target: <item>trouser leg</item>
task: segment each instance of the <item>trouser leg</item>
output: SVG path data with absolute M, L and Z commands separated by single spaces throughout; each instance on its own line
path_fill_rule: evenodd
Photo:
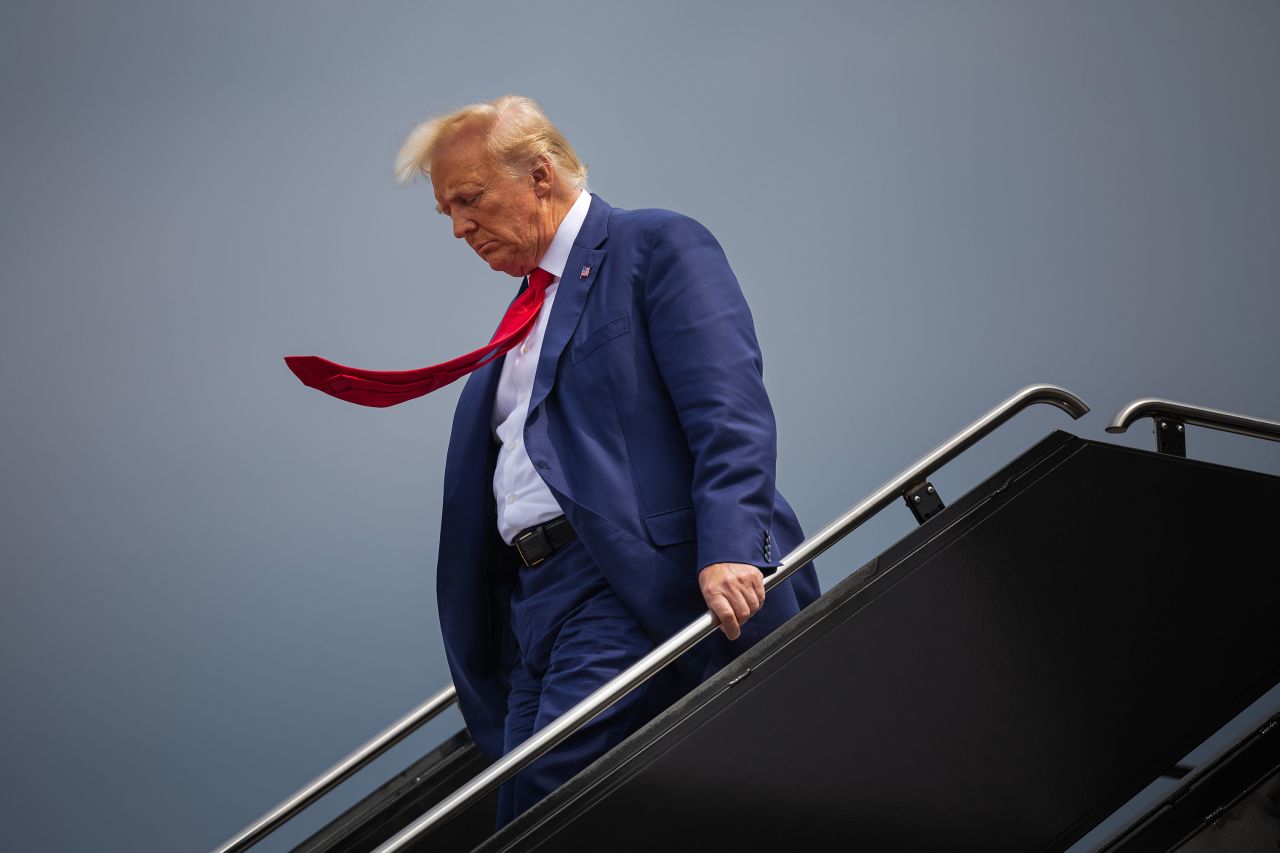
M 591 584 L 586 580 L 599 572 L 579 548 L 562 565 L 544 564 L 563 574 L 576 573 L 592 591 L 587 600 L 576 602 L 564 618 L 557 621 L 542 643 L 529 642 L 531 654 L 513 670 L 505 752 L 540 730 L 653 648 L 655 644 L 607 584 Z M 576 731 L 573 735 L 504 784 L 500 796 L 499 827 L 513 819 L 646 723 L 690 688 L 674 668 L 669 666 Z M 532 694 L 537 692 L 536 711 L 531 718 Z M 534 603 L 532 597 L 525 597 L 525 608 Z
M 504 732 L 504 754 L 530 737 L 533 733 L 539 707 L 541 680 L 527 671 L 519 660 L 510 674 L 511 690 L 508 699 L 508 709 Z M 500 828 L 511 821 L 521 810 L 517 805 L 515 779 L 509 779 L 500 786 L 498 800 L 496 827 Z
M 539 731 L 653 648 L 654 644 L 610 591 L 597 598 L 567 622 L 552 653 L 551 663 L 543 679 L 534 731 Z M 521 772 L 514 781 L 517 813 L 527 809 L 631 734 L 686 692 L 688 687 L 673 668 L 666 668 L 580 728 L 565 741 Z

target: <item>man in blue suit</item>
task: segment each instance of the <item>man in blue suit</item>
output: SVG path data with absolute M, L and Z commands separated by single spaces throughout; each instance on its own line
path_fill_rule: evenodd
M 447 458 L 438 571 L 438 601 L 446 652 L 467 726 L 480 749 L 494 758 L 514 747 L 710 607 L 723 629 L 506 784 L 500 794 L 500 826 L 606 751 L 691 687 L 818 597 L 818 584 L 809 565 L 764 596 L 763 576 L 804 537 L 794 514 L 775 487 L 775 423 L 762 380 L 761 357 L 749 310 L 721 248 L 703 225 L 669 210 L 618 210 L 585 190 L 585 170 L 565 138 L 529 99 L 508 96 L 427 121 L 406 139 L 397 168 L 403 181 L 420 173 L 430 178 L 440 211 L 489 267 L 546 287 L 537 322 L 522 345 L 472 373 L 458 401 Z

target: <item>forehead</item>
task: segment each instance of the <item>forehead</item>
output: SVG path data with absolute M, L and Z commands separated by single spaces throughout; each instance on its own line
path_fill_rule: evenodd
M 431 182 L 438 201 L 447 201 L 463 190 L 475 185 L 485 185 L 492 177 L 494 166 L 488 155 L 482 134 L 474 132 L 459 133 L 443 143 L 433 156 L 430 167 Z

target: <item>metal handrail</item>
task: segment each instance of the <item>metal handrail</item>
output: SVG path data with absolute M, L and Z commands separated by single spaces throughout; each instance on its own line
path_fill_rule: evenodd
M 1106 428 L 1107 433 L 1124 433 L 1133 422 L 1145 417 L 1166 417 L 1190 424 L 1251 437 L 1280 442 L 1280 422 L 1274 421 L 1157 398 L 1141 398 L 1130 403 L 1119 411 Z
M 317 777 L 215 850 L 214 853 L 230 853 L 245 850 L 264 838 L 329 791 L 418 729 L 457 701 L 457 692 L 453 685 L 449 684 Z
M 714 631 L 720 622 L 709 610 L 486 769 L 376 849 L 375 853 L 393 853 L 402 849 L 420 835 L 440 825 L 470 803 L 488 793 L 556 745 Z M 1052 404 L 1077 419 L 1089 411 L 1089 407 L 1071 392 L 1053 385 L 1033 385 L 1018 392 L 876 490 L 788 554 L 774 573 L 764 579 L 766 591 L 779 583 L 844 537 L 912 487 L 1028 406 L 1040 403 Z

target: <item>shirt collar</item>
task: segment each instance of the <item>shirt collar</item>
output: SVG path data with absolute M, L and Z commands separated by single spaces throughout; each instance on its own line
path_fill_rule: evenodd
M 551 273 L 558 279 L 562 276 L 570 252 L 585 219 L 590 205 L 591 195 L 583 189 L 558 227 L 551 243 L 537 266 Z

